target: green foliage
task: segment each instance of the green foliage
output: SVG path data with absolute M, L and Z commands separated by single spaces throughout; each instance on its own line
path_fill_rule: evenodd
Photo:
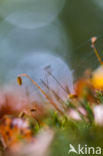
M 38 121 L 31 117 L 28 117 L 30 125 L 30 129 L 31 129 L 33 134 L 36 135 L 34 134 L 38 133 L 38 132 L 40 128 L 39 123 L 37 122 Z
M 103 104 L 103 96 L 102 92 L 98 91 L 97 92 L 97 97 L 96 95 L 97 99 L 98 101 L 99 99 L 99 103 Z
M 95 147 L 99 146 L 99 147 L 103 148 L 103 127 L 98 126 L 94 125 L 90 126 L 87 125 L 83 122 L 79 122 L 73 121 L 79 126 L 74 128 L 73 129 L 72 122 L 68 123 L 68 127 L 67 125 L 65 129 L 59 129 L 57 130 L 55 135 L 54 140 L 52 143 L 50 156 L 68 156 L 69 144 L 71 144 L 75 147 L 77 147 L 78 144 L 81 144 L 82 146 L 86 144 L 89 146 Z M 70 156 L 75 156 L 75 154 L 73 153 L 71 153 Z M 82 155 L 83 154 L 79 155 L 82 156 Z M 73 124 L 74 125 L 74 122 Z

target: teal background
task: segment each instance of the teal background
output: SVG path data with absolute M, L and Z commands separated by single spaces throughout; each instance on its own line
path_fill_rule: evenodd
M 98 4 L 98 2 L 103 4 L 102 0 L 98 1 L 94 0 L 66 0 L 64 5 L 55 19 L 50 23 L 45 26 L 39 28 L 33 29 L 19 28 L 18 25 L 15 25 L 10 22 L 6 20 L 9 11 L 8 10 L 12 8 L 12 0 L 8 1 L 9 0 L 1 1 L 0 2 L 0 83 L 7 81 L 7 76 L 12 70 L 17 68 L 16 67 L 19 63 L 19 61 L 23 59 L 28 53 L 30 56 L 32 52 L 35 53 L 35 51 L 40 50 L 42 53 L 42 50 L 50 51 L 54 54 L 58 54 L 61 58 L 65 60 L 70 67 L 74 72 L 75 79 L 83 74 L 84 70 L 88 68 L 92 68 L 94 69 L 99 66 L 99 64 L 91 48 L 90 43 L 90 38 L 93 36 L 98 36 L 97 47 L 102 58 L 103 44 L 103 18 L 102 13 L 103 15 L 102 5 L 101 8 Z M 21 8 L 21 13 L 24 8 L 28 11 L 29 6 L 24 3 L 24 7 L 19 8 L 18 4 L 16 9 L 18 12 Z M 40 4 L 40 8 L 44 7 L 44 11 L 48 6 L 45 4 Z M 57 10 L 62 1 L 59 0 Z M 35 4 L 31 9 L 34 7 L 34 15 L 36 6 Z M 48 8 L 46 15 L 48 14 Z M 2 13 L 4 9 L 4 15 Z M 7 14 L 5 13 L 7 9 Z M 5 5 L 3 5 L 4 3 L 5 1 Z M 37 17 L 38 20 L 38 14 Z

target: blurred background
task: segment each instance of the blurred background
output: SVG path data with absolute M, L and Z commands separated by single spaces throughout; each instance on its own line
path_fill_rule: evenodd
M 71 81 L 68 86 L 71 84 L 71 91 L 72 89 L 72 78 L 71 73 L 73 73 L 73 79 L 75 80 L 83 74 L 85 70 L 90 68 L 94 70 L 99 66 L 99 62 L 94 54 L 92 49 L 90 40 L 92 36 L 97 36 L 97 41 L 96 46 L 100 54 L 101 58 L 103 58 L 103 0 L 0 0 L 0 84 L 1 86 L 6 83 L 9 83 L 9 81 L 16 81 L 17 74 L 26 72 L 32 76 L 36 77 L 37 83 L 39 78 L 40 80 L 42 76 L 41 71 L 41 66 L 52 64 L 55 76 L 60 80 L 62 80 L 62 84 L 67 83 L 69 75 Z M 93 134 L 89 135 L 90 132 L 87 131 L 86 128 L 80 129 L 81 134 L 75 133 L 75 130 L 72 130 L 70 124 L 69 129 L 71 130 L 62 132 L 58 130 L 54 140 L 52 144 L 50 156 L 67 156 L 68 147 L 69 143 L 76 145 L 79 143 L 83 144 L 86 143 L 89 145 L 95 144 L 95 146 L 98 146 L 98 142 L 102 147 L 103 145 L 102 140 L 103 136 L 102 129 L 98 138 L 98 133 L 96 128 Z M 51 82 L 51 86 L 53 86 L 55 82 Z M 57 88 L 56 84 L 54 87 Z M 68 66 L 67 68 L 66 63 Z M 34 97 L 34 91 L 33 94 Z
M 99 51 L 102 58 L 103 44 L 103 0 L 84 0 L 86 1 L 80 0 L 76 1 L 76 0 L 20 0 L 0 0 L 0 83 L 6 82 L 13 77 L 11 77 L 17 69 L 19 74 L 19 69 L 22 68 L 21 62 L 26 59 L 29 64 L 30 57 L 28 61 L 28 55 L 32 58 L 33 54 L 38 52 L 41 53 L 45 52 L 48 53 L 59 56 L 66 62 L 72 71 L 75 79 L 82 75 L 85 69 L 90 68 L 96 68 L 99 64 L 91 48 L 90 41 L 91 36 L 98 36 L 97 44 L 97 48 Z M 27 69 L 26 64 L 23 69 Z M 34 70 L 33 68 L 28 70 Z M 33 60 L 31 63 L 34 64 Z

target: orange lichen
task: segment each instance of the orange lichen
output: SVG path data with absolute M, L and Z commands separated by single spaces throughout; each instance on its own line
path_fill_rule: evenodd
M 1 119 L 0 124 L 0 131 L 1 141 L 4 147 L 7 148 L 11 148 L 20 143 L 20 137 L 23 141 L 24 139 L 27 143 L 28 142 L 32 141 L 33 136 L 32 131 L 30 127 L 30 125 L 29 120 L 25 119 L 17 118 L 8 116 L 5 116 Z
M 95 98 L 94 94 L 95 96 L 95 91 L 91 82 L 92 82 L 90 77 L 88 75 L 88 78 L 85 74 L 84 77 L 80 78 L 75 84 L 75 94 L 77 95 L 78 99 L 81 98 L 87 97 L 85 98 L 91 103 L 95 102 Z

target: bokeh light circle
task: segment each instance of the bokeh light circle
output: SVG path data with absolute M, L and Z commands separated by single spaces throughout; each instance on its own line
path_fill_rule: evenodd
M 63 8 L 64 4 L 65 4 L 65 0 L 4 0 L 6 1 L 2 0 L 0 2 L 0 14 L 3 18 L 12 24 L 17 26 L 18 27 L 30 29 L 41 27 L 46 25 L 53 21 L 58 15 Z

